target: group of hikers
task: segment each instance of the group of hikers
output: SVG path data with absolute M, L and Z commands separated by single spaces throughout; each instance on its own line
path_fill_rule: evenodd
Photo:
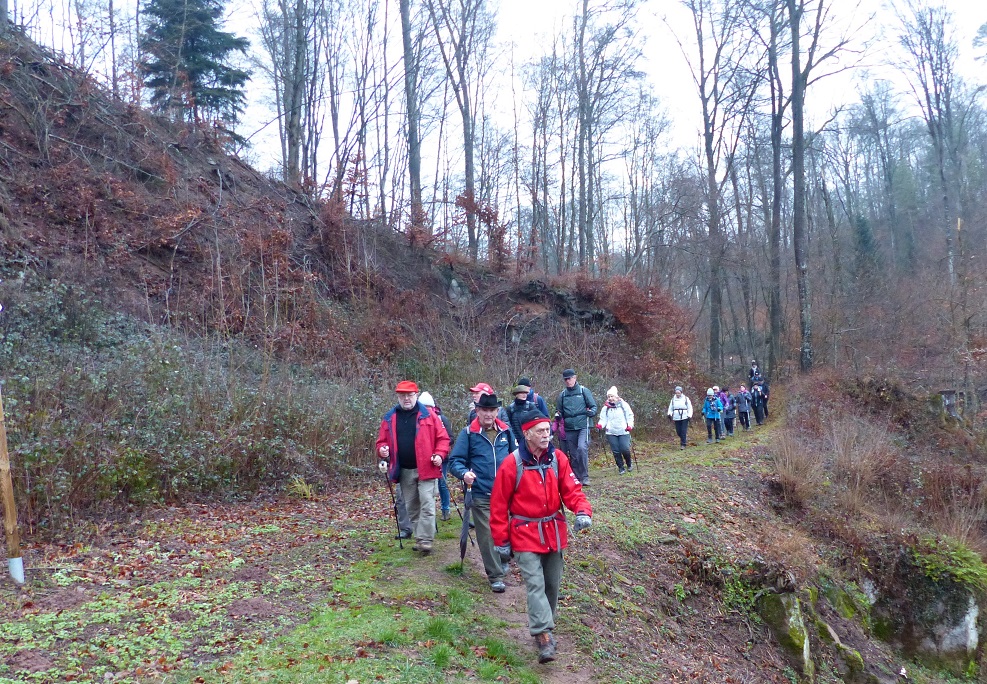
M 582 488 L 589 486 L 589 449 L 591 422 L 605 435 L 620 474 L 633 472 L 630 434 L 634 427 L 634 413 L 615 387 L 610 387 L 600 408 L 590 390 L 579 383 L 574 368 L 562 371 L 563 388 L 557 397 L 551 419 L 547 401 L 534 391 L 530 377 L 519 377 L 506 406 L 487 382 L 470 387 L 472 398 L 466 424 L 457 434 L 429 392 L 420 392 L 417 383 L 407 380 L 396 383 L 397 404 L 382 417 L 376 444 L 378 466 L 392 488 L 399 540 L 414 537 L 413 549 L 426 556 L 431 553 L 436 532 L 436 495 L 440 500 L 442 520 L 449 520 L 451 503 L 445 475 L 452 473 L 468 490 L 477 544 L 492 592 L 504 593 L 510 559 L 515 559 L 526 589 L 529 631 L 538 646 L 540 664 L 555 660 L 557 645 L 553 634 L 568 531 L 563 505 L 575 514 L 574 531 L 578 533 L 592 527 L 592 508 Z M 748 416 L 740 421 L 748 430 L 751 407 L 759 425 L 766 414 L 767 385 L 753 362 L 750 385 L 763 389 L 763 416 L 755 406 L 754 394 L 742 386 L 737 394 L 711 387 L 703 408 L 711 441 L 714 421 L 717 441 L 734 432 L 729 407 Z M 694 413 L 690 401 L 677 386 L 668 409 L 684 449 L 688 424 Z
M 738 420 L 744 431 L 751 431 L 751 414 L 753 413 L 756 425 L 762 425 L 768 416 L 769 387 L 756 361 L 752 360 L 748 375 L 750 387 L 742 383 L 734 394 L 726 384 L 722 388 L 715 385 L 707 389 L 701 413 L 705 421 L 707 436 L 706 443 L 718 443 L 734 435 L 735 425 Z M 689 424 L 694 414 L 692 402 L 684 393 L 682 386 L 676 386 L 667 410 L 667 417 L 674 422 L 681 449 L 687 448 L 687 436 Z

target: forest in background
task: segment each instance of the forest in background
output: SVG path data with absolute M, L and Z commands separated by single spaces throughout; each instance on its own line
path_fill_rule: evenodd
M 332 199 L 353 218 L 374 222 L 468 262 L 481 261 L 503 274 L 587 272 L 596 276 L 627 275 L 643 288 L 668 289 L 675 302 L 692 312 L 705 367 L 741 368 L 754 356 L 774 375 L 822 364 L 899 373 L 930 388 L 955 387 L 975 398 L 987 349 L 983 271 L 987 237 L 983 214 L 985 127 L 982 87 L 960 74 L 960 56 L 984 46 L 961 44 L 947 3 L 902 0 L 866 18 L 831 0 L 684 0 L 692 25 L 675 36 L 692 71 L 694 112 L 703 134 L 696 148 L 675 147 L 666 110 L 646 76 L 641 38 L 643 22 L 654 19 L 648 4 L 627 0 L 581 0 L 541 54 L 524 63 L 496 42 L 497 7 L 486 0 L 358 1 L 340 0 L 268 0 L 257 8 L 248 60 L 255 86 L 269 83 L 279 129 L 280 164 L 269 173 L 315 198 Z M 142 11 L 99 0 L 80 0 L 57 6 L 50 1 L 12 5 L 12 16 L 32 37 L 64 49 L 66 60 L 94 76 L 122 101 L 147 104 L 151 95 L 141 71 Z M 879 62 L 895 64 L 900 80 L 864 80 L 854 105 L 821 114 L 812 102 L 830 76 Z M 854 35 L 879 23 L 885 34 L 867 43 Z M 496 114 L 510 98 L 513 121 Z M 242 143 L 229 143 L 249 159 L 252 153 Z

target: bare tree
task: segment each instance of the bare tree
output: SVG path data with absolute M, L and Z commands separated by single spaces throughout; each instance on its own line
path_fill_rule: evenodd
M 495 29 L 494 17 L 488 10 L 485 0 L 426 0 L 440 53 L 460 114 L 463 140 L 464 164 L 464 189 L 462 203 L 466 209 L 468 249 L 471 260 L 477 260 L 479 248 L 476 213 L 473 209 L 477 203 L 475 162 L 476 142 L 475 138 L 476 116 L 475 104 L 487 65 L 486 61 Z
M 726 242 L 721 224 L 723 209 L 721 202 L 724 187 L 728 180 L 745 118 L 750 116 L 757 82 L 750 76 L 752 69 L 750 63 L 752 42 L 745 30 L 749 25 L 746 2 L 739 0 L 683 0 L 692 15 L 696 51 L 694 55 L 682 48 L 689 62 L 701 107 L 703 130 L 703 159 L 706 195 L 706 224 L 708 235 L 708 297 L 710 308 L 709 347 L 709 368 L 719 368 L 722 363 L 721 322 L 722 318 L 723 264 Z

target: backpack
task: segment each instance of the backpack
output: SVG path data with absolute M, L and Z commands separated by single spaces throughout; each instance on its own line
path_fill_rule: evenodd
M 564 421 L 565 420 L 563 394 L 564 396 L 565 391 L 559 393 L 559 397 L 557 403 L 560 408 L 560 412 Z M 580 384 L 580 394 L 584 402 L 584 407 L 588 408 L 589 404 L 586 398 L 586 388 Z
M 519 487 L 520 481 L 524 471 L 531 470 L 536 470 L 540 471 L 544 480 L 545 471 L 550 467 L 553 471 L 558 481 L 558 463 L 557 459 L 554 455 L 550 463 L 539 463 L 529 466 L 523 464 L 519 449 L 514 452 L 515 463 L 517 470 L 520 474 L 516 474 L 514 492 L 516 493 Z

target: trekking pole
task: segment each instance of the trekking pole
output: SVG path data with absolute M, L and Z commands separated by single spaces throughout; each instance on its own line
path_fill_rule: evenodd
M 20 541 L 10 466 L 8 451 L 2 399 L 2 394 L 0 394 L 0 499 L 3 505 L 4 526 L 7 543 L 7 550 L 8 564 L 10 575 L 16 584 L 21 585 L 25 582 L 24 568 L 20 548 Z
M 401 532 L 397 505 L 393 485 L 385 473 L 385 481 L 387 482 L 390 495 L 392 499 L 392 508 L 396 525 L 397 533 L 397 538 L 399 542 L 399 546 L 403 551 L 403 541 L 401 537 Z

